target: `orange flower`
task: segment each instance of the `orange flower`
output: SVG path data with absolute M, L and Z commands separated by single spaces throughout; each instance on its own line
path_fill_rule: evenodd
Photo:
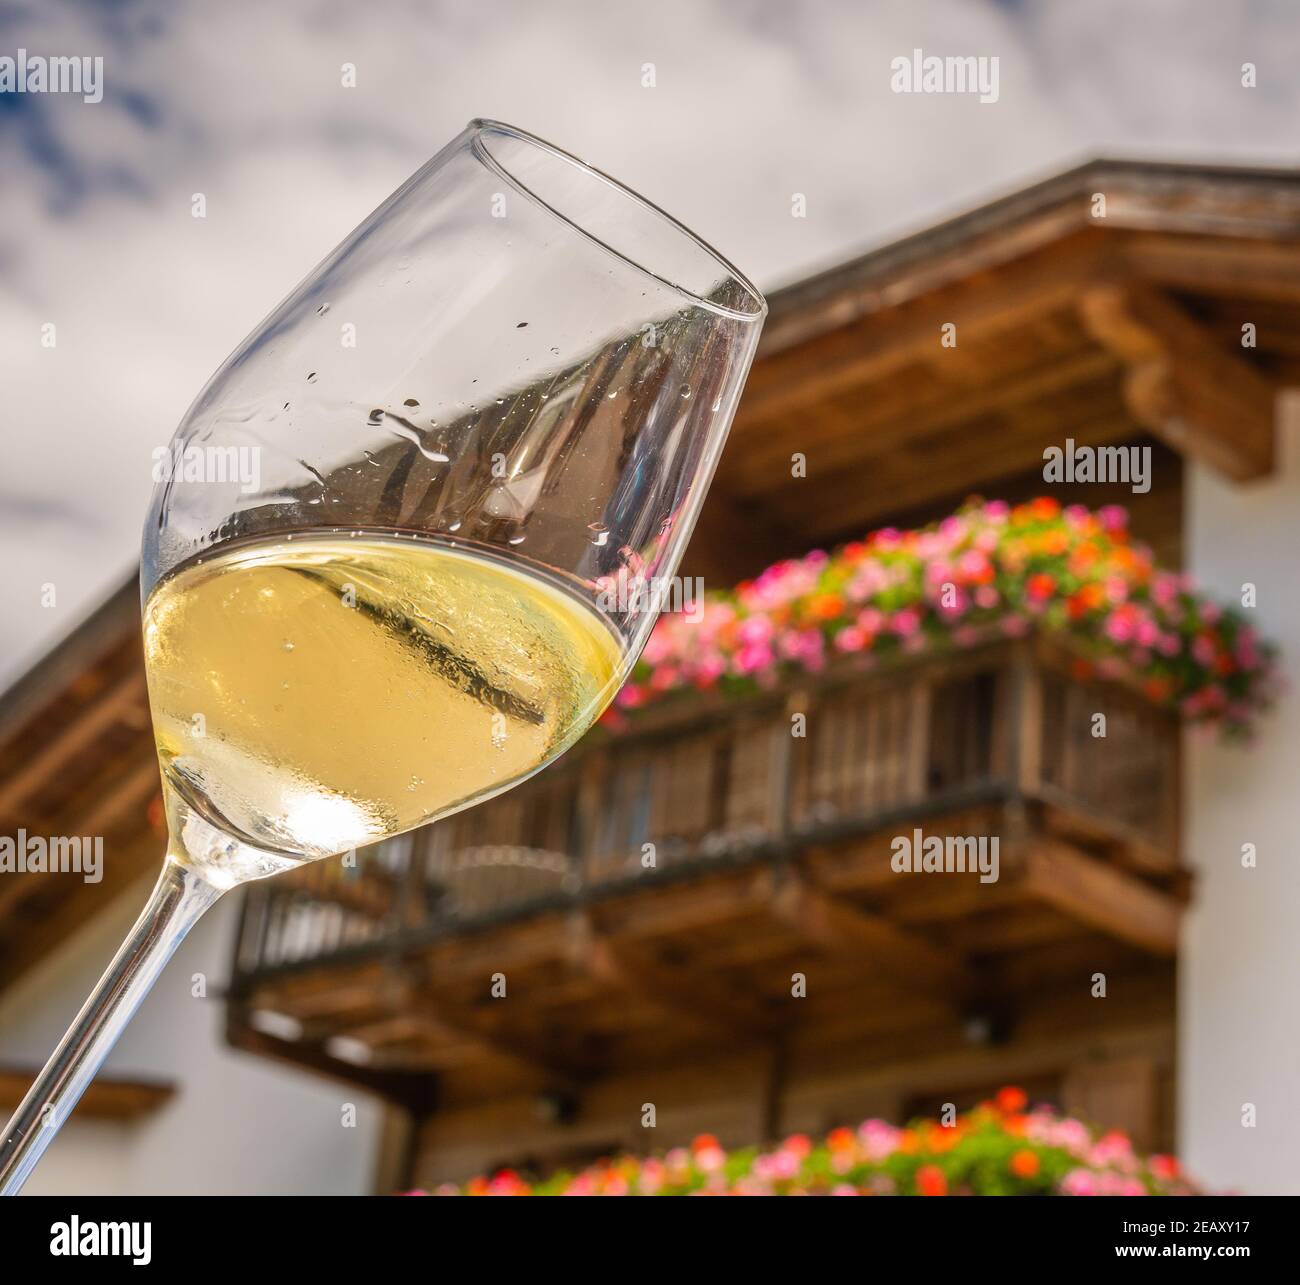
M 915 1180 L 918 1193 L 923 1196 L 945 1196 L 949 1190 L 945 1174 L 938 1166 L 926 1164 L 919 1167 L 916 1173 Z
M 808 614 L 811 618 L 819 620 L 834 620 L 843 614 L 844 606 L 840 596 L 832 593 L 824 593 L 813 596 L 808 606 Z
M 1012 1086 L 1006 1086 L 999 1090 L 995 1098 L 995 1103 L 999 1111 L 1005 1114 L 1017 1114 L 1023 1112 L 1028 1103 L 1027 1095 L 1022 1089 Z
M 853 1130 L 845 1127 L 833 1129 L 827 1136 L 827 1145 L 833 1151 L 842 1151 L 855 1149 L 857 1140 Z
M 691 1147 L 692 1151 L 697 1154 L 704 1151 L 710 1151 L 720 1149 L 720 1145 L 716 1137 L 710 1134 L 702 1134 L 697 1136 L 692 1140 Z
M 1013 1153 L 1010 1159 L 1009 1168 L 1011 1173 L 1015 1176 L 1022 1179 L 1030 1179 L 1038 1174 L 1040 1167 L 1040 1159 L 1036 1152 L 1027 1149 L 1023 1149 Z
M 933 1125 L 927 1138 L 929 1149 L 936 1154 L 942 1154 L 956 1146 L 961 1139 L 962 1130 L 954 1126 L 946 1126 Z
M 1060 514 L 1061 506 L 1056 499 L 1044 496 L 1036 497 L 1031 503 L 1029 507 L 1033 516 L 1041 520 L 1046 520 L 1054 518 Z

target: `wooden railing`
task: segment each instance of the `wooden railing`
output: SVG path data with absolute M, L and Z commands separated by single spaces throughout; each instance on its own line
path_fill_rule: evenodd
M 1007 643 L 955 657 L 916 660 L 873 675 L 844 670 L 754 700 L 668 703 L 618 738 L 598 731 L 556 765 L 497 799 L 346 860 L 322 861 L 250 888 L 241 921 L 233 984 L 236 993 L 266 973 L 414 947 L 418 944 L 741 862 L 785 862 L 812 844 L 824 845 L 983 803 L 1014 803 L 1053 813 L 1098 841 L 1125 846 L 1148 871 L 1172 872 L 1177 865 L 1177 727 L 1175 719 L 1119 685 L 1073 678 L 1067 661 L 1030 642 Z

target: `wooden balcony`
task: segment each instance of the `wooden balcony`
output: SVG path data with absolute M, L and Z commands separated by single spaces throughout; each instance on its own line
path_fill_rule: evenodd
M 1170 1018 L 1178 912 L 1186 891 L 1176 836 L 1178 730 L 1174 719 L 1118 685 L 1072 678 L 1069 660 L 1034 642 L 1003 643 L 957 657 L 914 661 L 872 676 L 847 669 L 752 702 L 684 701 L 647 712 L 629 734 L 596 733 L 548 771 L 499 799 L 361 855 L 354 866 L 326 861 L 250 888 L 242 917 L 230 990 L 229 1031 L 234 1044 L 341 1075 L 400 1101 L 427 1103 L 432 1071 L 451 1099 L 468 1100 L 526 1079 L 533 1087 L 597 1083 L 631 1067 L 669 1065 L 735 1048 L 827 1049 L 869 1037 L 880 1056 L 943 1048 L 955 1029 L 976 1042 L 1001 1044 L 1008 1029 L 1038 1030 L 1045 1045 L 1059 1039 L 1043 1012 L 1054 1011 L 1073 1039 L 1089 1039 L 1088 979 L 1103 972 L 1133 1016 Z M 894 839 L 921 830 L 925 836 L 998 839 L 1000 869 L 995 883 L 971 873 L 897 873 L 890 864 Z

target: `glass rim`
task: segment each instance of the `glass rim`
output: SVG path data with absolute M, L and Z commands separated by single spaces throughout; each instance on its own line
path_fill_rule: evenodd
M 765 297 L 746 275 L 705 240 L 650 200 L 598 168 L 532 133 L 496 119 L 479 117 L 470 121 L 467 127 L 472 134 L 475 153 L 513 186 L 581 235 L 631 267 L 709 311 L 751 323 L 760 322 L 766 317 L 768 309 Z M 485 144 L 483 136 L 489 133 L 500 133 L 527 143 L 578 169 L 617 192 L 687 239 L 712 260 L 747 294 L 754 307 L 748 310 L 720 304 L 657 272 L 639 259 L 621 250 L 557 209 L 516 176 Z

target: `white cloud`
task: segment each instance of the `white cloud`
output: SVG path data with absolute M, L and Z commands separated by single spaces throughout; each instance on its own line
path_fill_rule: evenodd
M 99 106 L 50 97 L 0 109 L 0 460 L 0 553 L 8 610 L 0 614 L 0 684 L 12 678 L 117 582 L 133 559 L 150 483 L 150 450 L 166 441 L 193 396 L 229 350 L 350 228 L 474 115 L 497 116 L 544 135 L 607 169 L 680 217 L 769 287 L 1094 153 L 1284 161 L 1294 155 L 1300 37 L 1290 4 L 1094 3 L 744 3 L 347 3 L 316 3 L 160 3 L 97 8 L 43 2 L 0 26 L 0 51 L 103 54 L 107 93 Z M 889 61 L 914 49 L 1000 57 L 1000 102 L 890 93 Z M 1259 89 L 1241 89 L 1240 63 L 1259 63 Z M 39 608 L 39 585 L 59 584 L 58 609 Z M 790 218 L 791 193 L 807 195 L 808 218 Z M 39 347 L 41 324 L 57 324 L 57 348 Z M 190 195 L 206 194 L 208 218 L 191 218 Z M 342 63 L 357 65 L 357 89 L 340 86 Z M 641 66 L 655 63 L 657 87 L 641 88 Z

